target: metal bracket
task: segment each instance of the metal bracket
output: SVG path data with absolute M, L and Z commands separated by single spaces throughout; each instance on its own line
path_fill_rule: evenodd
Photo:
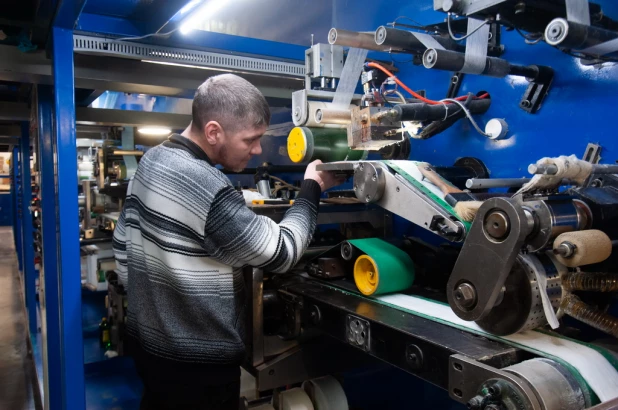
M 601 159 L 601 155 L 600 154 L 602 149 L 602 145 L 592 143 L 588 143 L 584 154 L 582 158 L 585 161 L 589 162 L 593 164 L 597 164 L 599 163 Z
M 470 229 L 447 285 L 447 293 L 448 301 L 455 314 L 465 320 L 472 321 L 479 320 L 493 308 L 503 285 L 523 244 L 532 227 L 528 225 L 528 219 L 521 206 L 506 198 L 492 198 L 485 201 L 479 210 Z
M 536 113 L 539 109 L 544 99 L 548 93 L 554 77 L 554 71 L 552 68 L 544 66 L 532 66 L 538 68 L 538 75 L 533 79 L 528 79 L 530 83 L 519 104 L 523 110 L 532 114 Z
M 542 408 L 534 392 L 527 384 L 517 376 L 481 363 L 474 360 L 463 355 L 456 354 L 449 357 L 449 394 L 451 398 L 461 403 L 468 403 L 490 382 L 505 381 L 515 390 L 519 397 L 524 398 L 526 402 L 519 403 L 522 410 L 541 410 Z
M 370 344 L 371 340 L 370 333 L 370 324 L 368 321 L 352 315 L 348 315 L 346 323 L 346 333 L 348 342 L 352 345 L 360 348 L 366 351 L 370 351 Z
M 461 222 L 452 219 L 451 215 L 439 205 L 433 202 L 428 196 L 408 182 L 405 178 L 394 172 L 385 164 L 379 161 L 346 161 L 318 165 L 317 170 L 324 171 L 333 171 L 341 173 L 351 174 L 363 164 L 364 170 L 370 164 L 369 169 L 381 170 L 375 181 L 368 181 L 364 185 L 362 195 L 359 189 L 355 191 L 359 199 L 364 202 L 372 202 L 389 211 L 400 216 L 421 227 L 442 236 L 450 241 L 459 242 L 466 236 L 465 228 Z M 374 191 L 380 195 L 369 195 L 369 201 L 365 192 L 368 185 L 375 185 Z M 443 218 L 440 224 L 431 226 L 435 218 Z M 355 186 L 358 181 L 355 176 Z

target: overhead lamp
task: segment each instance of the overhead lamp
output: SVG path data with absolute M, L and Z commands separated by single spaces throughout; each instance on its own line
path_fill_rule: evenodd
M 210 18 L 217 12 L 223 8 L 230 0 L 207 0 L 202 6 L 198 6 L 190 15 L 186 17 L 180 26 L 179 31 L 183 34 L 188 34 L 191 30 L 196 28 L 206 18 Z
M 169 128 L 163 127 L 159 127 L 150 126 L 146 127 L 142 127 L 138 128 L 138 132 L 141 134 L 153 136 L 162 136 L 171 134 L 172 130 Z

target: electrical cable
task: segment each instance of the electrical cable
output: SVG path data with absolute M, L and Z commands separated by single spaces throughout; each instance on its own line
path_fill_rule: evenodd
M 161 33 L 157 32 L 141 36 L 135 37 L 126 37 L 116 38 L 113 40 L 118 41 L 124 41 L 139 40 L 148 38 L 153 37 L 167 37 L 179 30 L 180 26 L 170 31 L 165 33 Z
M 424 28 L 424 26 L 422 24 L 415 20 L 409 17 L 405 16 L 401 15 L 403 16 L 398 16 L 393 22 L 387 23 L 387 25 L 391 25 L 393 28 L 397 23 L 397 21 L 401 19 L 405 19 L 414 23 L 418 25 L 417 29 L 418 28 Z
M 480 129 L 480 128 L 476 122 L 473 118 L 469 110 L 461 102 L 454 99 L 444 99 L 440 101 L 448 101 L 456 104 L 459 105 L 466 115 L 469 120 L 472 124 L 478 133 L 488 138 L 492 137 L 491 136 Z
M 453 13 L 448 13 L 447 16 L 447 26 L 450 37 L 455 41 L 461 41 L 466 39 L 475 33 L 488 23 L 486 20 L 476 28 L 474 30 L 462 37 L 457 38 L 453 33 L 451 27 L 451 14 Z
M 409 93 L 416 98 L 424 102 L 432 105 L 443 104 L 443 102 L 431 100 L 426 98 L 415 92 L 408 87 L 391 72 L 387 69 L 383 67 L 379 64 L 372 62 L 366 63 L 366 67 L 371 67 L 379 69 L 391 78 L 400 86 Z M 462 96 L 455 98 L 456 101 L 464 100 L 468 98 L 468 96 Z M 477 98 L 485 98 L 489 97 L 489 93 L 485 93 Z

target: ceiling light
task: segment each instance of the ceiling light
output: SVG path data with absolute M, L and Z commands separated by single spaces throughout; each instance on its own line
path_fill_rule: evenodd
M 140 134 L 155 136 L 162 136 L 171 134 L 171 129 L 163 127 L 141 127 L 137 129 Z
M 217 12 L 224 7 L 229 0 L 212 0 L 208 1 L 200 7 L 198 6 L 182 23 L 179 30 L 183 34 L 187 34 L 193 29 L 199 27 L 201 23 L 210 18 Z

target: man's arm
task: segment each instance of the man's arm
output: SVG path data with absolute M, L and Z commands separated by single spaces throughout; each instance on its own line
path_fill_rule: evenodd
M 315 171 L 315 166 L 321 161 L 316 161 L 308 166 L 299 195 L 292 206 L 286 213 L 281 223 L 277 224 L 268 217 L 257 215 L 247 207 L 242 195 L 229 186 L 224 187 L 216 194 L 209 211 L 204 232 L 204 247 L 211 257 L 225 264 L 235 267 L 249 265 L 277 273 L 286 272 L 296 264 L 310 243 L 316 226 L 320 192 L 343 181 L 334 180 L 333 174 Z
M 112 244 L 116 261 L 116 271 L 119 278 L 119 282 L 126 287 L 128 284 L 128 269 L 127 260 L 126 241 L 125 218 L 125 211 L 123 209 L 117 222 L 114 231 Z

